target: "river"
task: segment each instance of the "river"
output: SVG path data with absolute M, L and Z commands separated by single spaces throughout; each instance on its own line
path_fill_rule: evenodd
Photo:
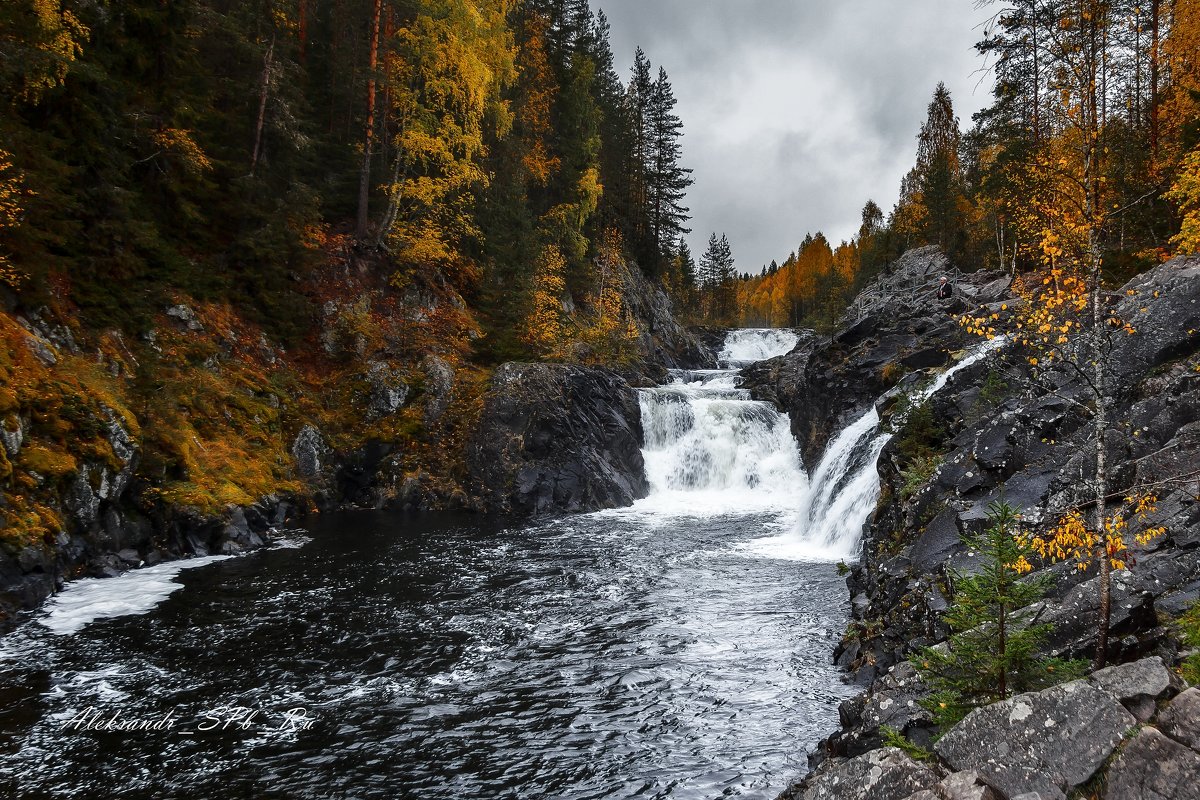
M 796 335 L 777 330 L 731 333 L 723 353 L 726 369 L 676 373 L 671 384 L 641 393 L 649 496 L 630 508 L 524 524 L 486 523 L 474 516 L 350 513 L 317 517 L 303 530 L 285 533 L 275 547 L 240 557 L 161 565 L 113 579 L 75 581 L 29 623 L 0 641 L 0 789 L 12 797 L 122 798 L 771 798 L 806 771 L 805 752 L 837 725 L 837 704 L 853 693 L 831 663 L 831 653 L 847 622 L 846 591 L 835 562 L 850 555 L 874 494 L 860 492 L 851 524 L 810 537 L 803 516 L 832 505 L 814 496 L 784 416 L 737 388 L 737 367 L 791 349 Z

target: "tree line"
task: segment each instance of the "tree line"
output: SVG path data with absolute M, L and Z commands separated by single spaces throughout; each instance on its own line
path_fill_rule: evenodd
M 821 325 L 851 300 L 860 287 L 906 249 L 938 244 L 961 269 L 994 268 L 1016 275 L 1039 269 L 1097 264 L 1108 282 L 1119 282 L 1175 254 L 1200 251 L 1200 7 L 1180 0 L 981 0 L 980 5 L 994 10 L 976 47 L 994 79 L 992 105 L 973 116 L 971 128 L 963 133 L 948 89 L 937 85 L 918 135 L 915 165 L 902 179 L 899 200 L 887 216 L 872 200 L 864 206 L 858 236 L 835 247 L 815 233 L 780 265 L 774 263 L 740 281 L 738 309 L 731 319 L 742 325 Z
M 692 180 L 682 161 L 682 126 L 669 76 L 638 50 L 627 80 L 617 74 L 606 18 L 582 0 L 213 0 L 86 2 L 79 0 L 15 0 L 0 9 L 0 82 L 7 100 L 0 116 L 0 281 L 30 304 L 53 288 L 69 287 L 70 300 L 93 322 L 141 331 L 172 291 L 203 298 L 228 298 L 281 338 L 300 336 L 313 315 L 299 282 L 338 246 L 362 261 L 385 265 L 393 286 L 424 285 L 456 294 L 477 315 L 486 334 L 478 352 L 483 359 L 558 352 L 545 341 L 612 316 L 621 272 L 637 268 L 654 282 L 669 281 L 689 215 L 683 198 Z

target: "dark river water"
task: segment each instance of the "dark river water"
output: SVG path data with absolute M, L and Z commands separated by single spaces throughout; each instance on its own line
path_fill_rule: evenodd
M 367 513 L 325 516 L 266 550 L 241 557 L 160 565 L 106 580 L 77 580 L 0 645 L 0 794 L 21 798 L 521 798 L 771 798 L 806 771 L 806 751 L 837 725 L 837 703 L 852 693 L 831 663 L 831 652 L 847 622 L 846 589 L 832 562 L 856 552 L 858 533 L 879 492 L 873 462 L 850 459 L 854 443 L 833 447 L 810 481 L 785 417 L 739 388 L 738 366 L 788 351 L 798 340 L 794 331 L 732 331 L 721 354 L 726 369 L 677 372 L 670 384 L 640 392 L 648 496 L 630 509 L 507 526 L 465 516 Z
M 836 725 L 837 703 L 850 693 L 830 663 L 831 650 L 846 623 L 845 589 L 832 564 L 791 560 L 753 542 L 781 532 L 778 514 L 765 513 L 689 518 L 627 512 L 572 517 L 538 527 L 482 527 L 477 517 L 350 514 L 320 518 L 287 546 L 184 570 L 171 581 L 178 564 L 76 585 L 34 621 L 0 642 L 0 793 L 13 797 L 238 798 L 653 798 L 772 797 L 805 770 L 805 751 Z M 94 730 L 115 715 L 122 722 L 159 722 L 162 730 Z

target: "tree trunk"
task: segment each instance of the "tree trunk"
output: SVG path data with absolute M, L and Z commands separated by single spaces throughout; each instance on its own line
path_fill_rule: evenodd
M 1151 156 L 1157 158 L 1159 134 L 1158 101 L 1160 76 L 1159 72 L 1160 30 L 1160 0 L 1152 0 L 1151 9 L 1150 91 L 1150 104 L 1149 119 Z
M 297 31 L 298 39 L 298 60 L 301 65 L 305 65 L 307 60 L 308 18 L 308 0 L 298 0 L 298 27 Z
M 374 0 L 368 62 L 367 112 L 363 159 L 360 175 L 356 235 L 356 239 L 360 242 L 365 240 L 368 232 L 369 212 L 370 171 L 375 122 L 376 74 L 378 59 L 379 36 L 382 11 L 382 0 Z
M 249 175 L 253 176 L 260 158 L 263 132 L 270 85 L 270 78 L 275 40 L 274 32 L 264 57 L 264 65 L 260 85 L 260 94 L 258 110 L 255 128 L 255 134 Z

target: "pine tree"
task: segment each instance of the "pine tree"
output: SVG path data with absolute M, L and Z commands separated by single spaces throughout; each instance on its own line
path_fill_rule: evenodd
M 926 120 L 919 133 L 916 170 L 925 213 L 921 228 L 922 239 L 926 242 L 939 245 L 944 251 L 950 252 L 958 249 L 963 233 L 960 205 L 962 201 L 962 179 L 959 160 L 960 133 L 950 94 L 944 83 L 938 83 L 929 107 Z
M 932 691 L 926 705 L 944 731 L 978 707 L 1002 700 L 1015 693 L 1039 689 L 1081 675 L 1085 664 L 1038 656 L 1038 649 L 1052 630 L 1049 625 L 1038 623 L 1029 606 L 1043 596 L 1047 580 L 1021 577 L 1029 568 L 1027 558 L 1032 552 L 1030 538 L 1019 529 L 1020 519 L 1015 509 L 1003 502 L 993 502 L 988 509 L 988 528 L 980 535 L 963 537 L 964 544 L 981 558 L 980 570 L 972 575 L 954 573 L 954 599 L 944 618 L 953 632 L 944 647 L 923 648 L 913 659 L 914 665 Z
M 688 208 L 682 204 L 687 188 L 692 185 L 691 170 L 680 166 L 682 123 L 674 111 L 677 102 L 665 70 L 660 67 L 653 89 L 648 110 L 651 138 L 647 145 L 648 162 L 645 169 L 648 192 L 647 200 L 653 246 L 651 256 L 655 263 L 648 265 L 651 275 L 659 274 L 661 262 L 666 258 L 671 244 L 684 233 L 691 231 L 683 226 L 688 218 Z

